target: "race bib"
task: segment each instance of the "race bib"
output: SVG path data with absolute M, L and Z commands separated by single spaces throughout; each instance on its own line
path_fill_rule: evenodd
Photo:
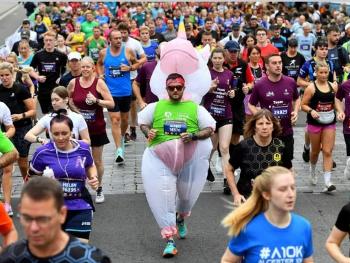
M 272 109 L 272 113 L 275 117 L 280 119 L 288 117 L 288 106 L 273 106 Z
M 221 117 L 225 117 L 225 109 L 224 107 L 216 106 L 211 105 L 209 110 L 211 114 L 211 115 Z
M 293 76 L 297 76 L 297 70 L 289 70 L 288 72 L 288 76 L 295 77 Z
M 124 74 L 120 69 L 120 67 L 117 67 L 111 66 L 108 68 L 109 72 L 109 77 L 116 78 L 125 76 L 124 75 Z
M 85 184 L 85 181 L 79 180 L 60 180 L 60 181 L 64 195 L 64 197 L 81 197 L 81 193 L 83 188 Z
M 90 50 L 90 54 L 91 58 L 95 61 L 98 60 L 99 56 L 99 49 L 97 48 L 93 48 L 91 49 Z
M 183 121 L 165 121 L 164 126 L 164 134 L 169 135 L 179 135 L 187 131 L 187 124 Z
M 309 51 L 310 49 L 310 45 L 308 44 L 301 44 L 300 47 L 301 50 L 305 51 Z
M 42 71 L 45 72 L 56 72 L 56 65 L 53 61 L 53 63 L 50 63 L 42 62 Z
M 82 115 L 86 122 L 92 122 L 96 121 L 96 110 L 80 110 L 81 115 Z

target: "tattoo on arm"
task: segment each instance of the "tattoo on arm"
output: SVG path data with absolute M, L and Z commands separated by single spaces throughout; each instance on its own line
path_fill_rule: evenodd
M 150 130 L 150 126 L 142 124 L 141 126 L 140 124 L 140 128 L 142 132 L 145 136 L 147 138 L 148 138 L 148 134 Z
M 201 130 L 196 133 L 197 138 L 200 140 L 208 138 L 212 135 L 213 131 L 214 130 L 210 127 L 207 127 Z

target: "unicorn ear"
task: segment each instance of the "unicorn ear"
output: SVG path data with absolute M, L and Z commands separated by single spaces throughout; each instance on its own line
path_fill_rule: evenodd
M 210 51 L 210 46 L 208 43 L 205 47 L 198 51 L 199 53 L 202 57 L 206 63 L 207 63 L 210 57 L 211 52 Z
M 182 15 L 180 18 L 180 21 L 178 29 L 177 37 L 182 39 L 187 40 L 185 28 L 184 23 L 184 18 Z

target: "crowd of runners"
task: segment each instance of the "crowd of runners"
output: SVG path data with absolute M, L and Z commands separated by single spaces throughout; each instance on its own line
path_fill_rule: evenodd
M 347 7 L 333 4 L 277 3 L 245 3 L 223 2 L 212 3 L 180 2 L 149 3 L 103 2 L 46 2 L 40 3 L 24 2 L 28 18 L 22 21 L 19 29 L 7 39 L 6 46 L 1 50 L 0 75 L 0 122 L 2 126 L 0 141 L 4 209 L 0 213 L 4 247 L 17 240 L 17 233 L 8 217 L 15 215 L 11 203 L 13 164 L 17 162 L 24 184 L 18 213 L 29 243 L 17 242 L 0 255 L 0 262 L 20 262 L 16 251 L 23 250 L 23 260 L 65 257 L 69 248 L 74 247 L 88 251 L 84 262 L 111 262 L 100 250 L 86 244 L 92 230 L 95 205 L 105 202 L 103 187 L 104 162 L 102 149 L 113 139 L 116 164 L 125 165 L 125 145 L 141 139 L 139 133 L 147 137 L 147 146 L 142 161 L 142 176 L 146 197 L 166 244 L 162 257 L 174 257 L 177 253 L 174 237 L 185 238 L 188 230 L 185 222 L 206 181 L 216 181 L 209 164 L 214 152 L 218 151 L 215 169 L 224 175 L 223 193 L 231 196 L 236 209 L 222 221 L 233 237 L 221 262 L 269 262 L 273 260 L 293 259 L 279 262 L 313 262 L 312 229 L 307 220 L 291 212 L 295 206 L 296 191 L 293 164 L 293 158 L 301 158 L 310 165 L 310 185 L 321 184 L 325 193 L 333 193 L 337 188 L 332 182 L 332 171 L 337 168 L 332 156 L 335 140 L 336 121 L 342 122 L 347 161 L 343 175 L 350 180 L 350 18 Z M 348 204 L 341 211 L 326 244 L 328 252 L 336 262 L 347 262 L 339 247 L 349 230 Z M 301 111 L 307 114 L 303 156 L 294 156 L 293 128 Z M 108 138 L 104 111 L 108 111 L 113 138 Z M 322 182 L 315 169 L 321 152 L 323 169 Z M 170 63 L 181 63 L 181 69 L 175 70 Z M 172 42 L 181 36 L 189 41 Z M 257 229 L 267 230 L 257 237 Z M 168 73 L 162 78 L 159 69 Z M 47 229 L 53 229 L 52 235 L 47 235 Z M 276 248 L 272 254 L 264 250 Z M 32 147 L 34 155 L 28 155 Z

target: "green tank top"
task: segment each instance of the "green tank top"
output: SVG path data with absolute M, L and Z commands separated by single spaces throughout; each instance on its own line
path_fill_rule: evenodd
M 193 133 L 197 132 L 199 129 L 197 109 L 198 111 L 198 105 L 192 101 L 176 102 L 175 103 L 168 100 L 160 100 L 156 105 L 154 115 L 153 124 L 152 128 L 157 130 L 156 136 L 149 144 L 149 146 L 154 146 L 161 143 L 171 140 L 175 139 L 180 138 L 180 134 L 184 132 Z
M 105 48 L 105 42 L 104 40 L 100 38 L 97 40 L 93 38 L 93 35 L 89 40 L 88 51 L 89 49 L 89 55 L 96 63 L 99 57 L 99 51 L 104 48 Z

